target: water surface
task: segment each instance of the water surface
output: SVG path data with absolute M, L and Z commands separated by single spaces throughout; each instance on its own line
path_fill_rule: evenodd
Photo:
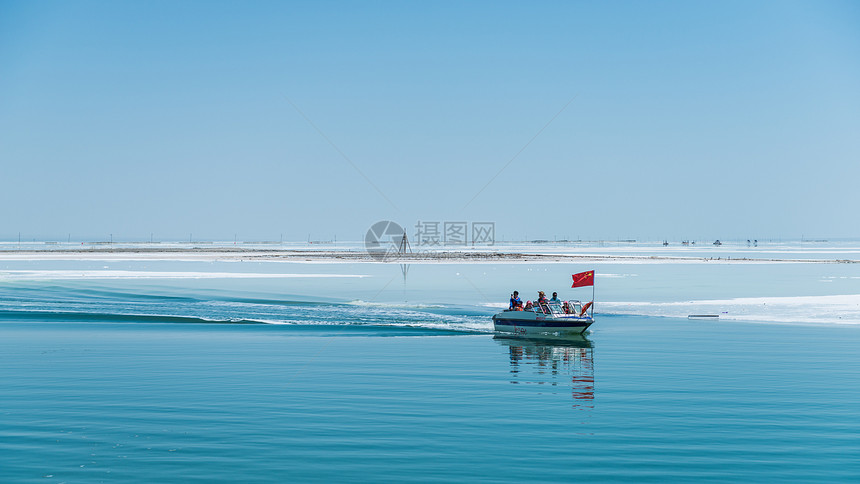
M 850 307 L 858 276 L 856 264 L 601 264 L 586 267 L 564 264 L 412 264 L 405 279 L 398 264 L 323 264 L 155 261 L 4 261 L 0 266 L 0 472 L 1 482 L 325 482 L 346 480 L 364 482 L 703 481 L 860 481 L 860 309 Z M 591 299 L 591 288 L 569 290 L 569 274 L 597 267 L 597 321 L 585 339 L 508 339 L 492 335 L 490 317 L 515 288 L 528 299 L 530 292 L 558 290 L 563 298 Z M 746 320 L 694 321 L 674 317 L 720 299 L 744 305 Z M 789 302 L 842 295 L 849 306 L 836 308 L 832 299 L 797 311 Z M 831 318 L 804 322 L 802 311 L 831 314 Z

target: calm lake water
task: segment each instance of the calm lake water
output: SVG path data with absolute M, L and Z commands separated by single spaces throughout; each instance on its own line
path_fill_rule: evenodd
M 742 321 L 699 321 L 642 314 L 599 313 L 592 333 L 581 339 L 531 340 L 496 338 L 490 331 L 489 317 L 515 287 L 522 293 L 557 288 L 564 298 L 590 299 L 591 291 L 563 289 L 576 268 L 547 265 L 412 265 L 405 283 L 397 264 L 244 264 L 240 263 L 31 261 L 3 263 L 0 276 L 0 480 L 4 482 L 254 482 L 317 481 L 402 482 L 467 481 L 514 482 L 594 480 L 617 481 L 858 481 L 860 470 L 860 326 L 852 324 L 778 324 Z M 841 265 L 678 266 L 656 265 L 600 265 L 597 289 L 609 301 L 683 301 L 687 299 L 849 294 L 857 268 Z M 243 274 L 294 274 L 289 277 L 253 278 Z M 804 282 L 785 282 L 791 273 Z

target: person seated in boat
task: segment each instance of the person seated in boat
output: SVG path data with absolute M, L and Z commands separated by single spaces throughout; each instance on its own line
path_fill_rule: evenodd
M 532 301 L 528 300 L 526 304 L 524 309 L 527 311 L 533 309 L 533 305 Z
M 567 302 L 569 301 L 564 301 L 562 305 L 562 308 L 565 314 L 571 314 L 571 308 L 569 303 Z
M 521 300 L 518 296 L 518 291 L 514 291 L 510 299 L 509 310 L 522 310 L 523 304 Z
M 540 309 L 545 313 L 549 312 L 548 301 L 548 300 L 545 295 L 544 291 L 539 291 L 538 298 L 536 302 L 537 305 L 539 305 Z
M 560 304 L 562 300 L 558 299 L 558 295 L 557 292 L 553 292 L 552 294 L 552 298 L 548 301 L 551 303 L 555 303 Z

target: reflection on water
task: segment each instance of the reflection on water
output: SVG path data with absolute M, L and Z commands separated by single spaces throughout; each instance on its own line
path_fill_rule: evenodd
M 496 335 L 493 340 L 509 348 L 512 384 L 526 384 L 549 385 L 553 387 L 570 385 L 574 408 L 593 409 L 594 383 L 593 347 L 591 341 L 580 335 L 573 336 L 530 338 Z

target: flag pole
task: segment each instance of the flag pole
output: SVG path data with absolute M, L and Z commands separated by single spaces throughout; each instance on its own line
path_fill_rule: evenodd
M 595 291 L 596 271 L 593 271 L 593 277 L 592 286 L 593 292 L 592 297 L 591 314 L 592 320 L 594 316 L 594 311 Z

